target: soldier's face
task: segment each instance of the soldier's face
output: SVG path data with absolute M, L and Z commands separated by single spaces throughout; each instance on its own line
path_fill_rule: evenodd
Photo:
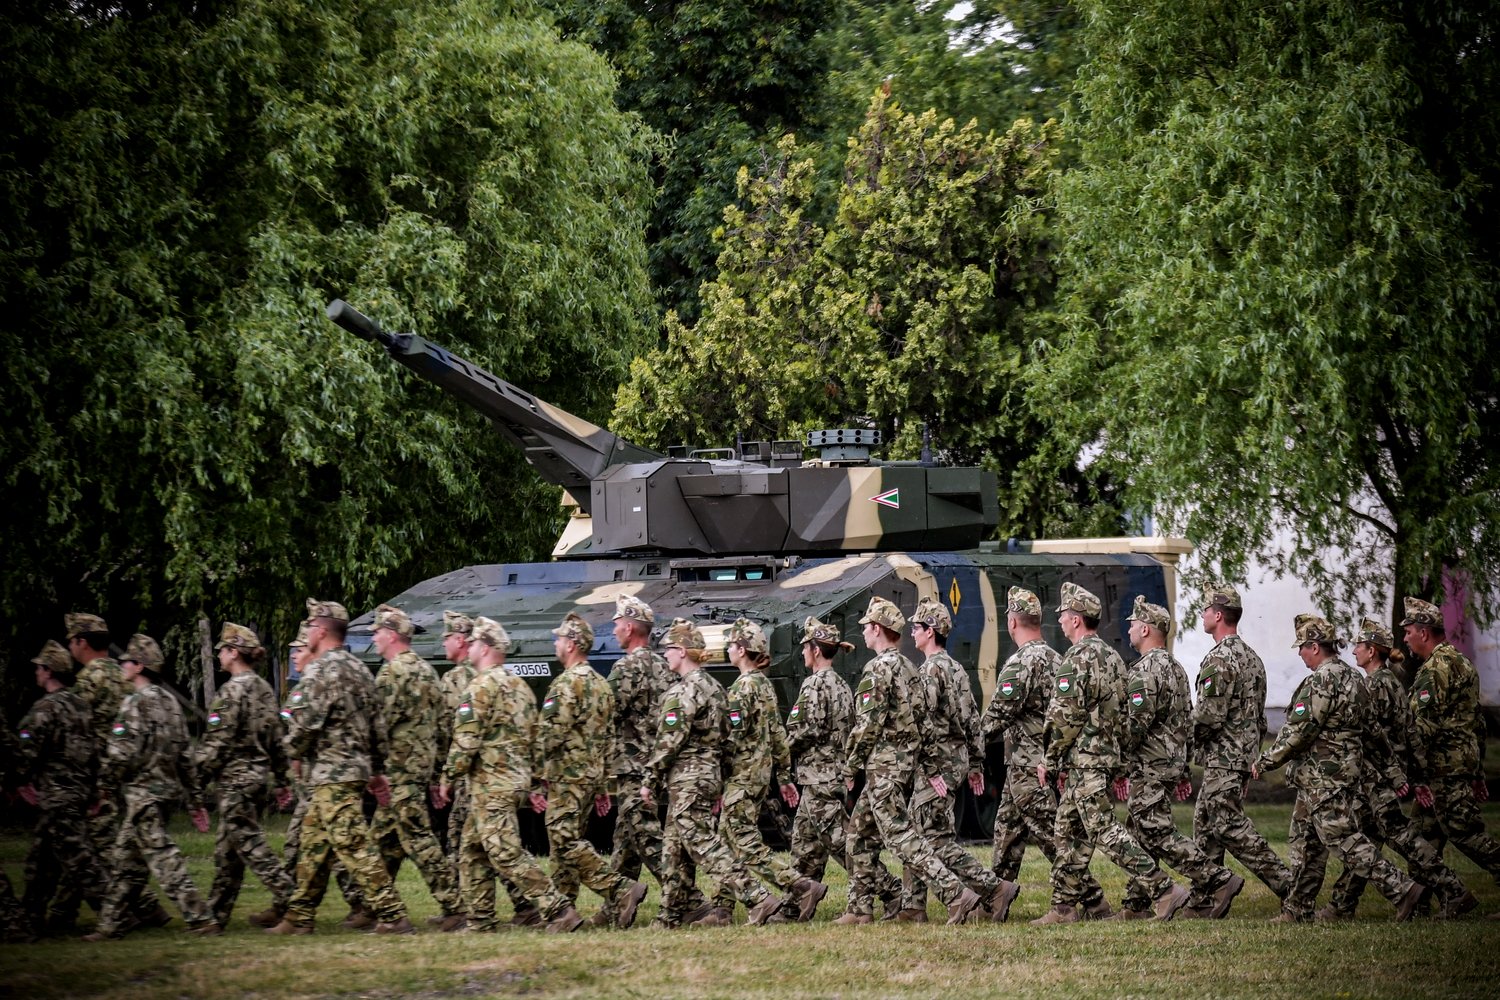
M 809 642 L 804 642 L 801 647 L 802 656 L 805 667 L 812 669 L 816 662 L 816 655 L 813 643 Z
M 1202 612 L 1202 628 L 1204 632 L 1209 633 L 1213 632 L 1218 622 L 1222 617 L 1222 613 L 1212 606 L 1206 606 Z
M 1320 648 L 1317 643 L 1308 642 L 1301 644 L 1298 648 L 1298 653 L 1304 664 L 1310 670 L 1315 670 L 1322 657 Z
M 120 665 L 123 674 L 127 680 L 132 680 L 141 674 L 142 668 L 140 663 L 132 660 L 123 660 Z
M 616 618 L 613 623 L 613 634 L 618 644 L 622 646 L 628 641 L 634 630 L 629 620 L 622 618 Z
M 451 633 L 444 636 L 444 653 L 450 661 L 456 663 L 461 663 L 469 658 L 467 637 L 460 633 Z
M 1424 626 L 1417 624 L 1403 625 L 1403 638 L 1408 648 L 1419 657 L 1425 657 L 1430 654 L 1435 644 L 1432 640 L 1431 632 Z
M 669 667 L 674 673 L 681 674 L 682 670 L 682 666 L 686 659 L 683 649 L 678 646 L 667 646 L 662 648 L 662 653 Z

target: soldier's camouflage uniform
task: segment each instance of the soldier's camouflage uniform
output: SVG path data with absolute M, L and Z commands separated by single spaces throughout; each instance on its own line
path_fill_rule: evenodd
M 404 858 L 410 857 L 446 916 L 461 912 L 455 875 L 433 832 L 428 811 L 428 794 L 437 777 L 439 732 L 445 710 L 442 687 L 432 666 L 414 652 L 408 649 L 383 665 L 376 680 L 379 711 L 387 732 L 385 771 L 392 790 L 389 805 L 377 806 L 370 825 L 372 839 L 393 880 Z
M 274 909 L 284 910 L 296 883 L 267 843 L 260 821 L 268 802 L 267 780 L 279 788 L 287 785 L 287 762 L 282 742 L 282 726 L 271 685 L 253 672 L 235 674 L 217 690 L 197 757 L 197 767 L 203 781 L 216 783 L 218 822 L 214 853 L 215 875 L 207 905 L 219 926 L 227 926 L 248 866 L 270 891 Z
M 954 904 L 966 889 L 962 882 L 946 867 L 912 822 L 909 807 L 922 736 L 921 727 L 927 722 L 930 711 L 927 687 L 916 667 L 896 649 L 887 649 L 868 661 L 854 695 L 857 716 L 846 746 L 843 777 L 851 779 L 864 770 L 866 783 L 850 818 L 847 850 L 851 873 L 847 914 L 870 916 L 881 879 L 879 854 L 882 845 L 892 851 L 906 868 L 923 878 L 947 905 Z
M 1148 853 L 1190 879 L 1196 892 L 1211 895 L 1233 877 L 1227 868 L 1210 860 L 1195 841 L 1178 833 L 1171 811 L 1175 785 L 1188 777 L 1188 743 L 1191 727 L 1191 706 L 1188 681 L 1183 667 L 1165 647 L 1159 647 L 1146 652 L 1130 669 L 1127 691 L 1127 709 L 1121 734 L 1121 750 L 1130 784 L 1127 829 Z M 1126 889 L 1125 908 L 1144 912 L 1152 901 L 1143 885 L 1132 879 Z
M 615 727 L 610 769 L 615 781 L 617 811 L 611 867 L 630 881 L 639 878 L 643 864 L 660 883 L 665 883 L 662 861 L 663 831 L 656 808 L 646 806 L 640 795 L 645 763 L 653 747 L 663 698 L 675 679 L 662 656 L 642 645 L 624 654 L 612 667 L 608 679 L 615 701 L 614 717 Z
M 1263 773 L 1288 764 L 1287 782 L 1298 790 L 1288 836 L 1288 854 L 1291 870 L 1291 888 L 1283 902 L 1283 913 L 1299 921 L 1311 919 L 1324 878 L 1330 851 L 1394 903 L 1400 903 L 1414 883 L 1380 855 L 1379 849 L 1360 832 L 1355 801 L 1361 778 L 1363 733 L 1368 694 L 1361 670 L 1332 657 L 1308 674 L 1293 694 L 1287 720 L 1270 749 L 1259 757 L 1257 770 Z
M 785 722 L 789 747 L 795 762 L 800 798 L 793 826 L 790 851 L 793 864 L 803 876 L 821 881 L 829 857 L 847 870 L 846 787 L 842 779 L 842 756 L 853 721 L 853 695 L 848 685 L 832 667 L 807 675 Z M 899 882 L 886 871 L 887 880 L 883 887 L 886 899 L 899 891 Z
M 96 931 L 105 936 L 119 934 L 127 905 L 153 876 L 182 913 L 189 928 L 209 923 L 213 918 L 190 876 L 181 852 L 165 831 L 165 813 L 185 794 L 190 808 L 202 807 L 202 790 L 189 756 L 189 737 L 182 711 L 173 695 L 154 683 L 136 689 L 122 702 L 100 765 L 99 786 L 103 797 L 118 796 L 123 805 L 120 825 L 108 859 L 110 881 Z
M 85 900 L 97 911 L 102 908 L 107 881 L 87 825 L 87 810 L 94 795 L 96 772 L 95 744 L 88 705 L 69 688 L 46 694 L 36 701 L 21 722 L 18 735 L 18 784 L 33 784 L 38 794 L 38 809 L 32 844 L 25 861 L 25 887 L 21 904 L 34 932 L 42 932 L 54 897 L 61 891 L 66 899 Z M 70 911 L 57 914 L 64 922 L 71 923 L 78 905 L 75 900 Z
M 32 936 L 30 925 L 7 874 L 0 869 L 0 939 L 8 942 L 26 940 Z M 20 765 L 20 750 L 18 736 L 0 719 L 0 789 L 8 794 L 20 784 L 15 779 L 15 774 Z
M 531 788 L 536 722 L 535 698 L 526 682 L 497 667 L 478 673 L 455 712 L 452 741 L 445 768 L 446 784 L 467 780 L 471 805 L 461 841 L 460 887 L 471 930 L 488 931 L 496 929 L 496 876 L 501 877 L 550 920 L 569 908 L 569 900 L 556 891 L 552 881 L 522 845 L 516 808 Z
M 997 877 L 1011 881 L 1018 880 L 1027 840 L 1037 846 L 1051 866 L 1057 863 L 1056 827 L 1057 795 L 1053 785 L 1041 786 L 1036 779 L 1036 766 L 1046 761 L 1043 745 L 1047 709 L 1062 656 L 1040 638 L 1023 643 L 1003 664 L 980 727 L 987 742 L 1004 739 L 1006 770 L 1004 785 L 995 820 L 993 870 Z M 1104 892 L 1092 875 L 1085 875 L 1083 905 L 1093 908 L 1104 899 Z
M 773 684 L 759 669 L 740 674 L 727 690 L 729 737 L 723 749 L 725 780 L 719 824 L 720 837 L 744 868 L 782 889 L 790 890 L 802 877 L 795 867 L 774 857 L 759 831 L 759 815 L 769 787 L 790 783 L 791 759 Z M 734 900 L 731 894 L 721 885 L 714 905 L 733 911 Z
M 614 701 L 608 682 L 586 661 L 567 668 L 553 680 L 541 705 L 537 739 L 538 757 L 546 787 L 547 808 L 544 814 L 556 884 L 560 893 L 574 900 L 581 883 L 611 903 L 631 886 L 631 881 L 616 873 L 585 837 L 586 825 L 597 795 L 606 793 L 605 762 L 611 750 Z
M 285 714 L 287 755 L 294 759 L 307 759 L 310 766 L 303 777 L 310 790 L 302 822 L 296 886 L 285 915 L 292 925 L 311 925 L 324 894 L 335 856 L 344 864 L 379 921 L 390 923 L 403 920 L 407 914 L 389 873 L 373 843 L 361 803 L 369 778 L 383 770 L 387 736 L 379 712 L 374 680 L 368 669 L 344 647 L 326 652 L 312 663 L 289 699 Z
M 1406 691 L 1389 667 L 1383 664 L 1365 677 L 1369 695 L 1365 727 L 1362 797 L 1356 801 L 1363 833 L 1378 847 L 1386 844 L 1407 860 L 1409 874 L 1419 882 L 1430 887 L 1444 904 L 1455 902 L 1468 891 L 1453 871 L 1443 863 L 1441 854 L 1419 834 L 1416 824 L 1404 813 L 1396 790 L 1409 783 L 1410 743 L 1416 729 Z M 1346 866 L 1334 886 L 1330 906 L 1339 914 L 1352 916 L 1368 882 Z
M 667 927 L 677 926 L 692 906 L 693 865 L 700 866 L 723 888 L 750 909 L 765 901 L 770 894 L 735 858 L 719 836 L 712 808 L 722 789 L 721 755 L 729 733 L 728 700 L 723 686 L 700 667 L 677 680 L 664 695 L 653 751 L 646 763 L 643 784 L 658 802 L 666 794 L 667 819 L 664 831 L 662 901 L 658 922 Z
M 439 733 L 438 760 L 445 761 L 452 745 L 454 720 L 458 707 L 465 700 L 469 686 L 478 674 L 472 663 L 466 661 L 455 665 L 441 676 L 444 706 Z M 449 808 L 446 835 L 446 851 L 450 866 L 454 872 L 458 872 L 463 828 L 466 824 L 469 808 L 468 780 L 464 777 L 451 786 L 452 799 Z
M 943 648 L 926 658 L 919 670 L 928 687 L 928 699 L 933 708 L 924 736 L 910 808 L 912 823 L 934 851 L 941 862 L 965 884 L 987 900 L 999 885 L 997 877 L 957 842 L 955 807 L 958 790 L 966 781 L 971 765 L 982 768 L 985 748 L 980 735 L 979 712 L 967 674 L 961 665 Z M 918 874 L 904 874 L 903 909 L 926 911 L 928 901 L 927 884 Z M 940 774 L 949 788 L 949 795 L 940 797 L 927 779 Z
M 1483 778 L 1479 758 L 1478 722 L 1479 702 L 1477 673 L 1471 662 L 1449 643 L 1440 642 L 1421 665 L 1410 692 L 1410 707 L 1415 719 L 1415 747 L 1426 764 L 1426 772 L 1417 780 L 1430 788 L 1434 799 L 1434 812 L 1451 845 L 1461 851 L 1500 883 L 1500 844 L 1488 835 L 1472 788 L 1474 780 Z
M 1117 820 L 1106 793 L 1111 773 L 1120 769 L 1119 739 L 1127 684 L 1127 671 L 1120 655 L 1096 634 L 1087 635 L 1072 645 L 1057 669 L 1046 724 L 1046 763 L 1049 774 L 1067 773 L 1059 803 L 1055 831 L 1059 857 L 1051 872 L 1054 906 L 1082 906 L 1089 889 L 1088 866 L 1096 845 L 1153 900 L 1171 889 L 1171 880 Z
M 1226 636 L 1205 657 L 1198 672 L 1193 720 L 1192 748 L 1204 770 L 1196 801 L 1193 821 L 1194 837 L 1209 859 L 1222 865 L 1226 849 L 1282 899 L 1290 889 L 1290 872 L 1244 813 L 1243 800 L 1250 770 L 1266 732 L 1265 712 L 1266 676 L 1261 658 L 1236 634 Z M 1189 905 L 1196 910 L 1212 907 L 1212 899 L 1196 890 Z

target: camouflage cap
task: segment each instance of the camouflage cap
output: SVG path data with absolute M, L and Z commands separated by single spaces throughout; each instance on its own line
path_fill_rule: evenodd
M 1160 631 L 1165 635 L 1170 631 L 1171 619 L 1165 608 L 1146 601 L 1143 595 L 1137 595 L 1134 600 L 1131 616 L 1127 617 L 1127 621 L 1140 621 Z
M 468 635 L 473 631 L 474 621 L 467 615 L 446 609 L 443 613 L 444 629 L 444 637 L 451 635 Z
M 507 632 L 503 626 L 495 620 L 482 616 L 474 619 L 469 633 L 470 641 L 478 641 L 508 654 L 511 643 Z
M 1310 613 L 1296 615 L 1294 623 L 1296 641 L 1293 648 L 1299 648 L 1306 643 L 1322 643 L 1340 647 L 1344 645 L 1329 622 L 1321 617 Z
M 261 646 L 258 637 L 254 631 L 244 626 L 228 622 L 222 625 L 220 637 L 214 649 L 221 649 L 227 646 L 243 649 L 255 649 Z M 299 636 L 304 646 L 306 643 L 305 624 Z
M 108 633 L 108 628 L 104 620 L 97 615 L 86 613 L 66 613 L 65 618 L 65 638 L 69 640 L 81 635 L 91 633 Z
M 655 615 L 652 609 L 644 601 L 629 595 L 621 595 L 616 600 L 616 610 L 612 620 L 626 619 L 650 625 L 655 623 Z
M 673 620 L 660 641 L 660 645 L 664 648 L 671 647 L 679 647 L 685 649 L 705 649 L 706 645 L 702 632 L 695 624 L 685 619 L 679 618 Z
M 1394 632 L 1384 624 L 1367 617 L 1362 619 L 1358 629 L 1356 641 L 1389 649 L 1395 648 Z
M 1437 606 L 1429 602 L 1412 597 L 1405 597 L 1404 602 L 1405 616 L 1400 623 L 1402 626 L 1411 625 L 1422 625 L 1440 628 L 1444 628 L 1444 620 L 1442 610 Z
M 120 657 L 120 662 L 134 662 L 148 670 L 157 670 L 164 662 L 164 657 L 158 643 L 151 637 L 139 633 L 132 636 L 124 652 Z
M 1072 611 L 1091 618 L 1100 618 L 1102 614 L 1102 604 L 1094 594 L 1072 582 L 1065 582 L 1062 586 L 1059 606 L 1055 609 L 1057 613 Z
M 569 612 L 559 627 L 551 631 L 553 635 L 572 640 L 577 644 L 580 650 L 586 652 L 592 648 L 594 637 L 593 627 L 583 618 L 575 612 Z
M 317 600 L 309 597 L 306 604 L 309 619 L 322 618 L 328 618 L 348 623 L 350 619 L 349 613 L 344 606 L 336 602 Z
M 920 624 L 928 626 L 941 635 L 948 635 L 952 627 L 952 619 L 946 607 L 936 600 L 930 597 L 923 597 L 918 603 L 909 620 L 912 624 Z
M 1243 609 L 1241 598 L 1237 590 L 1228 584 L 1215 583 L 1204 587 L 1204 607 L 1220 607 L 1241 610 Z
M 61 677 L 69 677 L 73 675 L 75 667 L 75 662 L 69 652 L 61 644 L 54 640 L 47 640 L 36 657 L 32 658 L 31 663 L 48 669 L 53 675 Z
M 757 623 L 745 618 L 739 618 L 729 628 L 726 635 L 727 642 L 737 643 L 741 645 L 747 653 L 758 655 L 768 653 L 767 639 L 761 626 Z
M 297 648 L 305 648 L 309 644 L 308 640 L 309 622 L 305 620 L 300 623 L 297 635 L 289 644 L 290 647 Z
M 859 624 L 875 623 L 896 632 L 900 632 L 906 627 L 906 618 L 895 604 L 884 598 L 877 596 L 872 596 L 864 616 L 859 619 Z
M 373 629 L 387 628 L 393 631 L 398 635 L 404 638 L 410 638 L 414 630 L 413 624 L 409 616 L 404 610 L 388 604 L 379 605 L 374 613 Z
M 1014 586 L 1009 588 L 1007 595 L 1007 613 L 1030 615 L 1040 617 L 1041 613 L 1041 604 L 1037 596 L 1032 592 L 1023 588 Z
M 804 622 L 804 630 L 798 645 L 812 642 L 839 647 L 847 651 L 855 649 L 853 644 L 844 640 L 838 629 L 832 625 L 824 623 L 813 616 L 808 616 Z

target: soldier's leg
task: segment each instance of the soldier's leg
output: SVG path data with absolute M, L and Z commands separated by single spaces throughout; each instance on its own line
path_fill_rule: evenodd
M 108 938 L 123 934 L 123 927 L 130 900 L 148 883 L 149 871 L 137 840 L 137 817 L 130 813 L 142 811 L 139 807 L 124 816 L 118 825 L 108 857 L 109 882 L 95 932 Z
M 1314 805 L 1312 815 L 1319 839 L 1349 868 L 1372 883 L 1394 904 L 1399 904 L 1414 882 L 1381 856 L 1379 848 L 1360 831 L 1352 793 L 1349 789 L 1337 789 Z
M 559 892 L 533 856 L 526 851 L 522 844 L 514 797 L 498 797 L 482 801 L 483 820 L 478 833 L 484 853 L 497 873 L 510 883 L 548 919 L 554 919 L 571 906 L 569 900 Z M 474 802 L 470 808 L 480 809 L 481 802 Z M 549 813 L 553 800 L 549 795 Z
M 802 877 L 797 870 L 773 857 L 760 832 L 759 821 L 761 803 L 758 797 L 742 792 L 725 796 L 719 819 L 719 832 L 730 853 L 745 869 L 765 882 L 785 891 L 790 890 Z M 714 904 L 733 908 L 722 886 Z
M 137 840 L 142 855 L 151 874 L 181 913 L 186 924 L 191 928 L 210 922 L 212 917 L 204 900 L 192 879 L 181 851 L 167 833 L 163 811 L 158 803 L 141 811 L 137 829 Z
M 689 857 L 734 898 L 749 908 L 754 908 L 768 897 L 769 893 L 734 857 L 719 835 L 712 809 L 713 797 L 700 787 L 682 795 L 682 806 L 669 812 L 669 819 Z
M 793 864 L 803 876 L 821 881 L 830 858 L 847 870 L 847 832 L 845 828 L 847 817 L 843 802 L 843 787 L 834 783 L 809 784 L 803 786 L 794 822 L 790 851 Z
M 1467 888 L 1452 869 L 1443 862 L 1441 854 L 1418 834 L 1416 826 L 1402 811 L 1399 800 L 1392 789 L 1386 788 L 1377 790 L 1372 798 L 1371 807 L 1378 836 L 1407 861 L 1409 874 L 1417 881 L 1432 888 L 1440 901 L 1445 904 L 1456 902 L 1468 893 Z
M 1295 802 L 1288 835 L 1288 859 L 1291 874 L 1288 891 L 1282 902 L 1282 915 L 1294 920 L 1305 921 L 1312 918 L 1316 899 L 1324 880 L 1328 851 L 1319 836 L 1313 812 L 1315 804 L 1306 793 L 1299 791 Z
M 327 797 L 315 795 L 315 789 L 310 789 L 298 807 L 300 813 L 298 849 L 295 854 L 297 864 L 295 885 L 285 913 L 285 919 L 295 925 L 303 926 L 312 924 L 318 907 L 326 890 L 335 856 L 331 840 L 325 826 L 323 801 Z
M 882 844 L 878 827 L 872 814 L 868 786 L 856 802 L 848 823 L 846 839 L 846 854 L 849 877 L 848 899 L 845 913 L 872 916 L 878 880 L 876 869 L 883 869 L 887 877 L 895 879 L 880 861 L 879 854 Z
M 307 808 L 308 797 L 305 793 L 298 795 L 288 825 L 284 839 L 282 853 L 283 867 L 295 885 L 303 819 Z
M 15 894 L 12 884 L 7 874 L 0 870 L 0 939 L 7 943 L 17 943 L 30 940 L 34 936 L 25 911 Z
M 565 889 L 571 888 L 575 895 L 579 884 L 585 885 L 607 901 L 613 901 L 630 887 L 631 883 L 613 871 L 584 835 L 588 815 L 593 810 L 595 789 L 582 784 L 553 782 L 549 787 L 545 820 L 558 891 L 571 896 Z
M 227 927 L 242 885 L 245 865 L 231 832 L 232 826 L 231 810 L 236 810 L 238 795 L 235 789 L 220 786 L 218 800 L 218 826 L 215 832 L 214 872 L 207 903 L 213 918 L 222 927 Z M 290 882 L 279 863 L 276 868 L 281 880 Z M 285 898 L 278 902 L 278 908 L 284 908 Z
M 1468 857 L 1500 884 L 1500 843 L 1486 834 L 1484 822 L 1469 781 L 1447 777 L 1433 779 L 1429 784 L 1434 797 L 1434 809 L 1451 845 Z
M 902 862 L 903 870 L 910 867 L 927 882 L 946 905 L 952 905 L 964 892 L 965 886 L 939 859 L 936 853 L 912 824 L 909 809 L 911 791 L 909 781 L 883 771 L 867 772 L 867 784 L 862 798 L 868 796 L 880 837 Z
M 458 872 L 460 865 L 462 838 L 467 826 L 470 798 L 468 787 L 468 778 L 459 778 L 452 790 L 453 797 L 449 807 L 445 847 L 452 870 Z
M 398 828 L 398 818 L 394 803 L 397 786 L 392 785 L 392 802 L 384 806 L 377 804 L 369 822 L 369 841 L 380 857 L 382 863 L 393 881 L 398 875 L 401 865 L 407 859 Z
M 999 878 L 1014 881 L 1018 879 L 1024 856 L 1027 832 L 1027 825 L 1012 790 L 1013 776 L 1008 773 L 1006 780 L 1002 786 L 994 820 L 993 837 L 992 872 Z M 1031 783 L 1035 784 L 1035 776 L 1033 771 Z
M 431 827 L 427 804 L 427 788 L 418 784 L 403 784 L 393 787 L 390 806 L 403 853 L 413 861 L 445 916 L 461 913 L 462 907 L 454 874 Z
M 1353 916 L 1368 882 L 1346 864 L 1333 885 L 1329 907 L 1333 913 L 1344 916 Z M 1356 800 L 1357 820 L 1361 832 L 1379 847 L 1384 840 L 1374 814 L 1369 796 L 1373 789 L 1368 783 L 1364 788 L 1365 794 Z
M 1225 848 L 1280 898 L 1284 899 L 1289 889 L 1292 873 L 1255 829 L 1243 810 L 1243 799 L 1246 777 L 1245 773 L 1207 767 L 1200 787 L 1194 819 L 1195 837 L 1211 862 L 1222 864 Z M 1212 906 L 1210 897 L 1195 890 L 1189 906 Z
M 1145 784 L 1132 779 L 1127 808 L 1126 831 L 1149 852 L 1151 848 L 1146 844 L 1149 838 L 1144 826 L 1150 819 L 1145 815 L 1147 808 L 1145 789 L 1137 786 Z M 1123 909 L 1137 913 L 1143 913 L 1151 908 L 1151 898 L 1143 882 L 1133 876 L 1128 879 L 1122 902 Z
M 458 838 L 450 837 L 450 844 L 458 843 L 460 854 L 458 871 L 460 890 L 470 929 L 478 931 L 493 931 L 497 926 L 495 881 L 497 876 L 483 842 L 485 818 L 479 809 L 474 809 L 465 809 L 465 826 Z
M 370 828 L 363 811 L 363 785 L 359 782 L 320 785 L 312 792 L 326 827 L 326 835 L 334 852 L 357 884 L 368 905 L 381 922 L 397 922 L 406 916 L 405 907 L 396 891 L 394 883 L 370 837 Z
M 1093 842 L 1086 830 L 1080 810 L 1077 785 L 1069 779 L 1060 795 L 1054 829 L 1054 840 L 1057 856 L 1051 871 L 1053 908 L 1082 906 L 1087 888 L 1088 867 L 1093 853 Z
M 1144 850 L 1159 862 L 1168 865 L 1191 881 L 1195 892 L 1211 895 L 1232 878 L 1232 873 L 1221 864 L 1213 863 L 1195 842 L 1179 833 L 1174 822 L 1171 803 L 1171 785 L 1158 781 L 1132 782 L 1129 804 L 1131 825 L 1129 830 Z
M 1160 868 L 1152 857 L 1126 830 L 1115 817 L 1107 791 L 1109 780 L 1106 771 L 1091 768 L 1081 769 L 1075 768 L 1068 773 L 1068 787 L 1076 785 L 1075 802 L 1087 836 L 1091 838 L 1097 848 L 1143 888 L 1150 898 L 1155 899 L 1172 886 L 1171 880 Z

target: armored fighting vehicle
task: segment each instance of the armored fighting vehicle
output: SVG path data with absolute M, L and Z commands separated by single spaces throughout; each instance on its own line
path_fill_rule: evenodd
M 871 654 L 861 646 L 858 621 L 873 594 L 888 598 L 909 613 L 923 595 L 941 599 L 954 617 L 948 650 L 969 668 L 981 709 L 993 689 L 997 668 L 1012 649 L 1004 628 L 1005 591 L 1015 584 L 1035 591 L 1045 606 L 1055 606 L 1062 582 L 1072 580 L 1098 595 L 1105 605 L 1100 634 L 1132 659 L 1122 627 L 1136 594 L 1171 609 L 1175 590 L 1173 563 L 1189 544 L 1175 539 L 1122 539 L 1064 543 L 991 542 L 998 520 L 996 477 L 990 470 L 872 459 L 879 434 L 862 428 L 810 434 L 808 458 L 800 441 L 744 442 L 735 447 L 663 453 L 642 447 L 542 400 L 415 334 L 392 334 L 338 299 L 326 311 L 341 328 L 383 346 L 397 363 L 478 410 L 544 479 L 560 487 L 570 517 L 549 563 L 483 564 L 458 568 L 391 598 L 419 627 L 413 647 L 441 671 L 447 668 L 441 642 L 443 609 L 490 617 L 504 624 L 514 642 L 508 664 L 542 690 L 558 669 L 550 630 L 571 610 L 591 621 L 597 638 L 589 659 L 605 675 L 620 653 L 610 622 L 618 595 L 633 594 L 653 607 L 661 628 L 678 616 L 698 623 L 708 640 L 711 672 L 727 685 L 735 676 L 725 654 L 725 631 L 740 616 L 763 624 L 773 658 L 768 671 L 786 711 L 805 675 L 798 639 L 808 615 L 837 625 L 857 647 L 834 665 L 852 683 Z M 368 614 L 351 623 L 350 648 L 375 664 Z M 1043 615 L 1048 641 L 1066 649 L 1053 616 Z M 908 635 L 905 653 L 920 662 Z

